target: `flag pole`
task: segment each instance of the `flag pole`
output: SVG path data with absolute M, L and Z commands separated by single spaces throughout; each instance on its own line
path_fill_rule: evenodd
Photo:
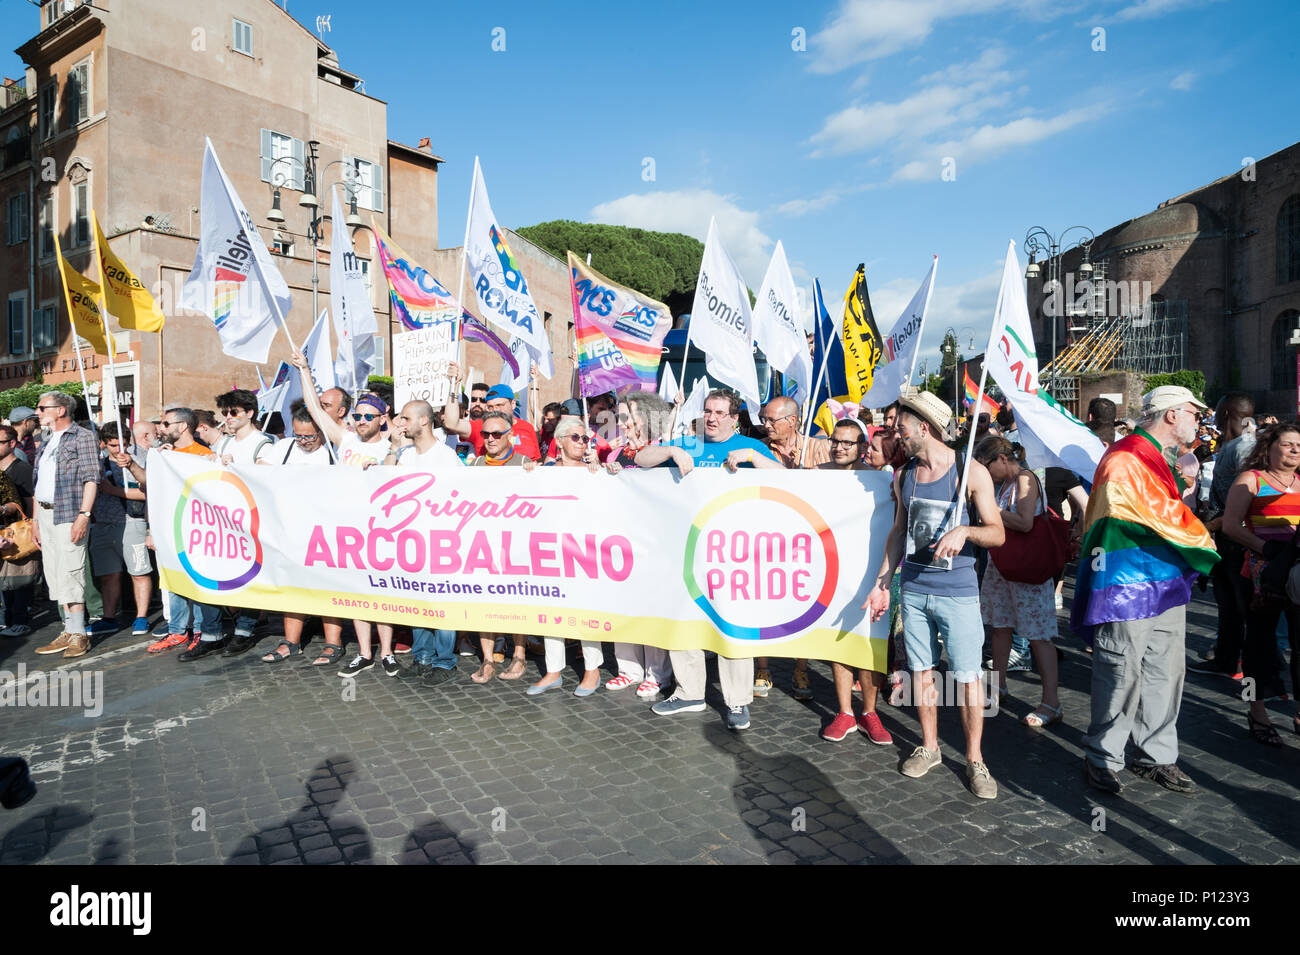
M 953 515 L 953 527 L 955 527 L 966 496 L 970 468 L 971 464 L 978 418 L 975 413 L 981 404 L 987 377 L 987 358 L 994 345 L 999 317 L 1002 313 L 1003 297 L 1003 289 L 1000 283 L 994 316 L 991 323 L 988 341 L 982 363 L 980 380 L 976 397 L 972 405 L 972 413 L 969 418 L 969 432 L 966 457 Z M 1014 248 L 1014 239 L 1009 245 Z
M 469 199 L 458 281 L 456 300 L 463 314 L 465 310 L 463 295 L 467 272 L 467 251 L 475 199 L 476 187 L 479 177 L 479 159 L 476 155 Z M 457 339 L 457 355 L 458 363 L 463 365 L 462 352 L 464 345 L 463 339 L 458 334 Z M 461 321 L 458 315 L 457 322 L 457 329 Z
M 904 391 L 913 384 L 917 360 L 919 356 L 921 337 L 923 333 L 925 320 L 928 316 L 928 311 L 937 277 L 937 253 L 933 258 L 932 273 L 926 299 L 923 306 L 921 326 L 917 332 L 917 346 L 913 351 L 912 361 L 908 376 L 904 384 Z

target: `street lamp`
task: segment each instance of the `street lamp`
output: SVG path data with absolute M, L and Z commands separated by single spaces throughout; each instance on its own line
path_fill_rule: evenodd
M 313 255 L 313 315 L 319 315 L 319 258 L 317 254 L 317 244 L 323 237 L 323 221 L 331 217 L 321 213 L 315 191 L 317 180 L 317 153 L 318 141 L 308 141 L 309 152 L 305 160 L 292 156 L 281 156 L 271 163 L 271 171 L 281 162 L 297 162 L 303 167 L 304 179 L 304 190 L 298 204 L 309 211 L 307 237 L 312 245 Z M 357 197 L 357 183 L 345 175 L 338 184 L 343 185 L 348 198 L 348 212 L 344 221 L 345 227 L 354 228 L 363 224 L 358 212 Z M 283 174 L 272 173 L 271 179 L 274 186 L 271 209 L 266 215 L 266 220 L 278 225 L 284 223 L 285 218 L 281 208 L 280 188 L 284 183 Z M 325 173 L 332 166 L 337 164 L 347 166 L 343 159 L 328 162 L 320 171 Z
M 953 366 L 954 384 L 954 417 L 960 417 L 960 393 L 957 375 L 958 365 L 957 354 L 958 344 L 957 340 L 959 335 L 966 335 L 968 339 L 968 349 L 972 351 L 975 346 L 973 330 L 966 326 L 959 330 L 949 327 L 945 331 L 945 338 L 941 350 L 944 355 L 951 356 Z
M 1054 298 L 1060 291 L 1060 268 L 1062 255 L 1076 248 L 1083 249 L 1083 260 L 1079 267 L 1079 273 L 1090 276 L 1094 269 L 1090 261 L 1090 251 L 1096 235 L 1086 226 L 1074 225 L 1053 236 L 1042 226 L 1032 227 L 1026 235 L 1023 248 L 1029 259 L 1025 274 L 1026 280 L 1041 276 L 1041 270 L 1036 255 L 1043 254 L 1047 268 L 1047 279 L 1043 287 L 1045 293 L 1053 297 L 1053 302 L 1047 309 L 1052 321 L 1051 338 L 1052 373 L 1046 381 L 1040 381 L 1054 398 L 1055 370 L 1054 363 L 1057 356 L 1057 329 L 1059 322 Z M 1064 246 L 1066 238 L 1074 229 L 1084 233 L 1085 237 L 1069 247 Z

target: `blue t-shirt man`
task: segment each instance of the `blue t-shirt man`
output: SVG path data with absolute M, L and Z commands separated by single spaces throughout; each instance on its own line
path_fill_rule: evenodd
M 776 460 L 767 446 L 753 439 L 734 434 L 730 438 L 720 441 L 710 441 L 693 436 L 688 436 L 664 443 L 667 446 L 681 448 L 690 454 L 696 467 L 723 467 L 730 452 L 738 450 L 751 450 L 770 459 Z M 752 468 L 752 464 L 745 462 L 739 466 Z M 671 459 L 660 466 L 672 466 Z

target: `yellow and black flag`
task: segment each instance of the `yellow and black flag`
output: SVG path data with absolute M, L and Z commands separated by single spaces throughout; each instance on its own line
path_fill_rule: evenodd
M 883 344 L 871 307 L 863 264 L 859 264 L 851 285 L 846 293 L 842 332 L 849 400 L 859 402 L 871 389 L 875 366 L 882 356 Z

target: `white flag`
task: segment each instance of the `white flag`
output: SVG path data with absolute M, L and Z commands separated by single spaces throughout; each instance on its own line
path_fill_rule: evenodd
M 549 379 L 554 371 L 549 342 L 543 320 L 532 298 L 521 270 L 492 211 L 478 161 L 476 157 L 465 243 L 466 267 L 482 316 L 527 344 L 541 374 Z
M 306 358 L 318 394 L 337 386 L 331 353 L 328 327 L 329 323 L 327 310 L 323 310 L 303 344 L 303 353 Z M 280 412 L 288 429 L 288 418 L 293 402 L 303 398 L 300 375 L 294 367 L 268 409 Z
M 668 362 L 662 362 L 662 376 L 658 391 L 658 397 L 670 403 L 673 401 L 679 390 L 676 378 Z
M 1015 415 L 1018 433 L 1030 467 L 1060 466 L 1074 472 L 1090 484 L 1105 447 L 1098 437 L 1044 391 L 1039 391 L 1037 358 L 1020 266 L 1013 241 L 1008 248 L 989 348 L 985 358 L 986 371 L 1004 392 Z
M 882 363 L 876 366 L 872 387 L 859 403 L 862 407 L 879 408 L 888 406 L 900 396 L 911 378 L 937 271 L 937 254 L 931 268 L 915 294 L 891 329 L 883 335 Z
M 721 244 L 715 221 L 711 219 L 693 302 L 689 332 L 691 343 L 705 353 L 707 372 L 716 379 L 735 388 L 746 401 L 758 402 L 759 398 L 753 351 L 753 326 L 747 287 L 736 265 Z
M 338 339 L 338 358 L 335 372 L 338 386 L 351 394 L 364 387 L 371 366 L 360 359 L 357 344 L 365 336 L 377 334 L 378 328 L 363 274 L 348 232 L 336 188 L 331 188 L 333 226 L 330 265 L 330 300 L 335 332 Z
M 293 302 L 290 290 L 271 259 L 263 239 L 222 169 L 211 143 L 207 139 L 202 174 L 200 214 L 201 230 L 194 266 L 182 289 L 181 306 L 206 314 L 214 321 L 225 355 L 260 364 L 266 362 L 270 345 Z
M 692 426 L 695 421 L 703 416 L 705 402 L 711 389 L 705 377 L 700 377 L 695 380 L 688 398 L 684 402 L 680 411 L 674 431 L 674 437 L 690 434 L 694 434 Z
M 808 399 L 812 383 L 812 362 L 793 280 L 782 244 L 778 240 L 753 308 L 753 327 L 754 337 L 772 369 L 779 372 L 795 385 L 795 390 L 785 392 L 800 406 Z

